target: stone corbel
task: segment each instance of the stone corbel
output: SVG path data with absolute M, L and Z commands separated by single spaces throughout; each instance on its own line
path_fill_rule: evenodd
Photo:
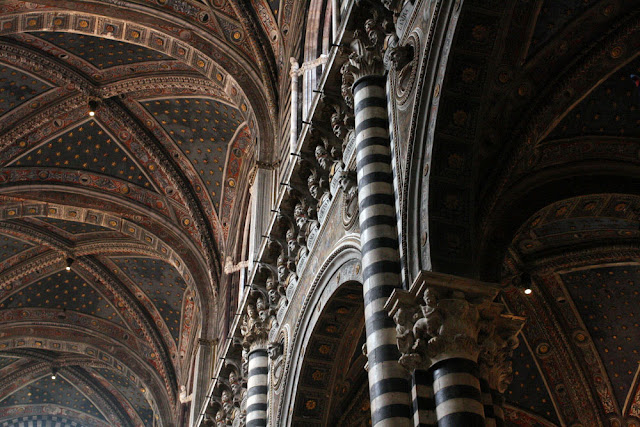
M 438 361 L 453 358 L 462 358 L 477 361 L 481 350 L 479 342 L 481 335 L 502 311 L 504 306 L 493 302 L 500 288 L 493 284 L 439 273 L 422 272 L 409 291 L 395 290 L 385 306 L 388 313 L 395 320 L 398 345 L 401 355 L 399 362 L 408 370 L 427 369 Z

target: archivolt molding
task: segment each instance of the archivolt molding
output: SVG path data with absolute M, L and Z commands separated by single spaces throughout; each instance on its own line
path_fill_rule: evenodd
M 344 283 L 352 281 L 362 282 L 360 263 L 361 258 L 359 242 L 354 240 L 346 239 L 327 257 L 322 266 L 318 271 L 313 282 L 305 294 L 304 301 L 298 313 L 296 322 L 290 337 L 283 375 L 282 393 L 275 420 L 285 425 L 289 422 L 292 412 L 286 411 L 285 408 L 291 408 L 295 399 L 295 391 L 303 361 L 294 355 L 304 353 L 303 349 L 306 342 L 310 339 L 315 323 L 322 312 L 323 306 L 340 287 Z M 327 283 L 334 277 L 338 277 L 334 283 Z M 353 264 L 357 264 L 354 269 L 347 268 Z M 281 329 L 290 328 L 285 323 Z
M 203 95 L 218 99 L 235 106 L 243 114 L 241 105 L 237 105 L 229 94 L 223 89 L 206 79 L 187 76 L 163 76 L 139 77 L 133 77 L 112 83 L 99 88 L 101 98 L 108 98 L 123 94 L 138 99 L 144 97 L 148 94 L 152 97 L 152 93 L 157 96 L 157 89 L 164 89 L 172 95 L 178 93 L 193 96 Z
M 462 3 L 451 0 L 438 0 L 431 10 L 423 2 L 421 11 L 417 4 L 414 10 L 414 14 L 422 12 L 423 16 L 430 19 L 429 32 L 420 39 L 425 52 L 416 52 L 418 64 L 415 69 L 417 82 L 415 87 L 416 99 L 411 117 L 407 151 L 407 165 L 402 184 L 401 215 L 403 234 L 401 241 L 402 250 L 407 260 L 407 284 L 412 282 L 411 277 L 416 275 L 419 270 L 431 270 L 431 239 L 429 227 L 429 214 L 427 208 L 429 191 L 430 171 L 441 89 L 444 82 L 446 68 L 453 38 L 456 31 Z M 416 148 L 416 141 L 422 142 Z M 432 11 L 432 16 L 427 14 Z

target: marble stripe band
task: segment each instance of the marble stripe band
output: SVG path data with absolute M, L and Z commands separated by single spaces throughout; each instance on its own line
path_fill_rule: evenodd
M 360 213 L 363 287 L 369 370 L 369 377 L 372 420 L 374 426 L 411 426 L 410 392 L 406 374 L 398 364 L 399 352 L 396 344 L 394 324 L 384 309 L 384 303 L 393 290 L 401 286 L 399 274 L 400 270 L 396 222 L 396 214 L 388 130 L 388 119 L 386 107 L 385 77 L 373 77 L 358 80 L 353 87 L 355 101 L 356 169 Z
M 484 426 L 485 420 L 485 413 L 480 381 L 477 376 L 477 364 L 473 360 L 458 358 L 451 358 L 439 362 L 432 368 L 434 397 L 438 422 L 438 426 L 446 426 L 463 425 L 467 426 L 480 425 Z
M 481 416 L 484 420 L 484 409 L 482 403 L 475 399 L 465 398 L 453 398 L 455 399 L 450 399 L 436 406 L 436 413 L 439 421 L 446 416 L 457 413 L 467 413 Z
M 474 387 L 476 389 L 480 390 L 480 386 L 479 382 L 477 378 L 471 374 L 467 373 L 449 373 L 438 378 L 434 380 L 433 385 L 434 393 L 436 393 L 442 389 L 447 387 L 461 385 L 465 385 Z
M 267 413 L 268 405 L 267 401 L 268 391 L 268 352 L 264 349 L 257 349 L 250 352 L 248 356 L 247 404 L 246 425 L 256 427 L 266 427 L 267 423 Z

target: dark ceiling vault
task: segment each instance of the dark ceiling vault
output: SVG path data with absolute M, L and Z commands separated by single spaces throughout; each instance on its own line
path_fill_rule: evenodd
M 259 158 L 268 161 L 275 108 L 273 81 L 275 74 L 272 46 L 255 42 L 265 39 L 255 13 L 238 15 L 245 7 L 232 2 L 184 2 L 184 8 L 165 1 L 130 2 L 50 1 L 15 1 L 0 4 L 0 418 L 0 422 L 19 423 L 22 416 L 43 422 L 63 419 L 70 425 L 105 426 L 180 425 L 180 389 L 193 389 L 193 361 L 199 337 L 213 339 L 216 334 L 215 296 L 221 277 L 222 253 L 236 245 L 237 233 L 245 225 L 236 219 L 243 206 L 253 162 Z M 90 102 L 96 114 L 89 116 Z

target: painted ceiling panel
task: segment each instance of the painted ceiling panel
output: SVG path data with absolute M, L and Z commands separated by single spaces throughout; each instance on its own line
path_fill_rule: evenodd
M 640 284 L 640 266 L 630 265 L 595 268 L 562 274 L 561 278 L 570 294 L 579 313 L 590 334 L 607 372 L 620 407 L 623 407 L 631 384 L 640 362 L 640 356 L 636 338 L 640 335 L 640 325 L 637 319 L 637 308 L 640 304 L 639 288 Z
M 211 195 L 215 208 L 219 209 L 220 197 L 223 186 L 223 175 L 228 146 L 243 118 L 237 109 L 226 104 L 206 98 L 181 98 L 166 100 L 150 100 L 142 103 L 149 113 L 153 115 L 189 159 Z
M 513 381 L 505 393 L 505 399 L 510 404 L 521 408 L 533 413 L 559 425 L 555 409 L 539 370 L 528 347 L 520 335 L 520 344 L 513 354 Z
M 34 246 L 31 244 L 4 234 L 0 234 L 0 261 L 3 261 L 29 248 Z
M 26 102 L 34 97 L 46 91 L 52 87 L 43 81 L 6 65 L 0 65 L 0 116 L 12 109 Z
M 156 51 L 144 47 L 118 41 L 80 34 L 57 32 L 39 32 L 30 34 L 38 37 L 87 61 L 97 68 L 104 69 L 116 66 L 153 61 L 173 61 L 173 58 Z
M 276 18 L 278 17 L 278 13 L 280 4 L 280 0 L 269 0 L 269 2 L 268 2 L 273 13 Z
M 129 402 L 136 411 L 145 424 L 149 426 L 153 425 L 153 411 L 147 400 L 144 396 L 140 388 L 140 387 L 120 373 L 119 373 L 114 370 L 99 368 L 93 368 L 96 372 L 116 387 Z
M 553 38 L 555 34 L 566 25 L 570 21 L 578 16 L 589 7 L 596 3 L 596 0 L 545 0 L 541 8 L 536 24 L 536 26 L 531 44 L 533 50 L 535 50 Z
M 11 357 L 6 357 L 2 356 L 1 358 L 0 356 L 0 369 L 1 369 L 17 361 L 19 359 Z
M 50 167 L 81 170 L 110 176 L 133 183 L 146 188 L 152 188 L 146 177 L 119 144 L 94 120 L 90 120 L 55 138 L 26 153 L 15 162 L 15 166 L 24 167 Z
M 0 402 L 0 407 L 20 406 L 32 404 L 53 404 L 74 409 L 80 412 L 86 413 L 99 419 L 104 420 L 103 416 L 90 400 L 89 400 L 60 374 L 55 381 L 48 375 L 38 380 L 37 380 L 22 388 Z
M 640 59 L 636 59 L 612 74 L 606 81 L 602 83 L 565 116 L 548 137 L 549 140 L 587 135 L 626 136 L 640 136 L 638 124 L 638 111 L 640 107 L 640 93 L 630 78 L 631 73 L 640 75 Z
M 103 232 L 112 230 L 96 225 L 87 223 L 68 221 L 53 218 L 40 217 L 38 220 L 54 226 L 66 232 L 74 235 L 78 235 L 88 233 Z
M 141 288 L 154 303 L 177 342 L 179 338 L 181 313 L 183 297 L 186 289 L 186 284 L 178 272 L 169 264 L 161 260 L 146 258 L 122 257 L 124 258 L 111 258 L 116 264 L 137 286 Z
M 71 310 L 99 317 L 118 324 L 125 328 L 125 324 L 115 308 L 93 287 L 74 272 L 57 272 L 38 281 L 9 296 L 0 303 L 0 309 L 28 307 L 35 308 L 51 308 Z

